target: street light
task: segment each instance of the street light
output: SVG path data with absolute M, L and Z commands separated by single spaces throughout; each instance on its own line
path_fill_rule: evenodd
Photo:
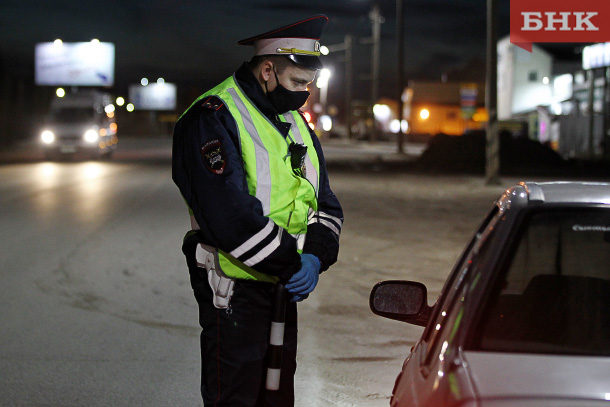
M 352 57 L 353 39 L 349 34 L 344 36 L 344 40 L 342 43 L 321 47 L 320 51 L 331 53 L 345 51 L 345 76 L 344 87 L 345 103 L 346 121 L 347 135 L 348 139 L 352 139 L 352 86 L 353 88 L 352 79 L 352 74 L 353 70 L 352 63 Z
M 320 90 L 320 102 L 322 114 L 319 119 L 319 124 L 325 131 L 329 131 L 330 127 L 327 120 L 331 118 L 326 115 L 327 96 L 329 80 L 331 75 L 331 70 L 324 68 L 320 70 L 316 83 L 316 85 Z M 324 116 L 326 118 L 323 120 Z
M 320 101 L 325 110 L 327 98 L 328 85 L 331 74 L 330 69 L 324 68 L 320 70 L 318 78 L 316 82 L 316 86 L 320 89 Z

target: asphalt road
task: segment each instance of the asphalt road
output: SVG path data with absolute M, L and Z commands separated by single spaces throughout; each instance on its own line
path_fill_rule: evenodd
M 45 162 L 38 159 L 35 151 L 21 152 L 24 158 L 0 165 L 0 271 L 0 406 L 200 406 L 197 311 L 179 244 L 189 225 L 187 211 L 171 179 L 168 140 L 126 142 L 111 162 Z M 339 262 L 322 276 L 317 289 L 300 307 L 300 341 L 297 377 L 297 407 L 387 406 L 396 374 L 421 329 L 372 315 L 368 307 L 368 295 L 375 282 L 388 279 L 411 279 L 426 282 L 433 302 L 459 253 L 496 196 L 516 180 L 503 180 L 503 185 L 488 186 L 477 176 L 434 176 L 403 172 L 385 164 L 396 158 L 391 151 L 364 147 L 351 156 L 339 145 L 327 146 L 332 187 L 344 206 L 345 219 Z M 332 165 L 336 162 L 357 161 L 357 166 Z

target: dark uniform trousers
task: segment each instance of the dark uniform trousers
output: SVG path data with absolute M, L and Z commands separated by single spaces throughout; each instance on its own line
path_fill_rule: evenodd
M 212 302 L 213 295 L 207 279 L 207 271 L 196 266 L 192 239 L 189 244 L 186 239 L 183 248 L 188 262 L 192 288 L 199 307 L 199 322 L 202 329 L 200 341 L 202 362 L 201 385 L 201 393 L 205 407 L 275 407 L 294 406 L 294 376 L 296 369 L 297 331 L 297 310 L 296 303 L 288 302 L 286 308 L 286 319 L 280 383 L 280 389 L 276 391 L 266 390 L 266 360 L 268 352 L 274 284 L 245 280 L 236 280 L 230 304 L 230 309 L 217 309 Z

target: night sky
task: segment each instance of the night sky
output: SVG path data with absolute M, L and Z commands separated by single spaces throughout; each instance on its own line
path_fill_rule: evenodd
M 237 41 L 316 14 L 326 14 L 330 20 L 321 41 L 323 45 L 340 44 L 347 33 L 354 37 L 354 88 L 368 88 L 371 69 L 371 45 L 363 44 L 362 40 L 371 36 L 371 24 L 368 16 L 373 0 L 313 0 L 305 1 L 243 0 L 105 0 L 39 0 L 1 0 L 0 5 L 0 57 L 5 70 L 33 76 L 35 43 L 50 42 L 58 38 L 66 42 L 88 41 L 94 38 L 116 44 L 115 87 L 120 92 L 144 76 L 153 79 L 163 77 L 166 81 L 205 89 L 221 81 L 252 55 L 250 47 L 236 45 Z M 463 66 L 476 59 L 484 62 L 486 45 L 486 0 L 404 0 L 404 58 L 405 79 L 439 79 L 443 73 Z M 396 0 L 377 1 L 385 21 L 381 27 L 381 66 L 382 78 L 381 95 L 393 96 L 396 77 Z M 343 53 L 339 52 L 324 58 L 325 63 L 340 76 L 343 69 Z M 508 33 L 508 0 L 500 6 L 500 36 Z

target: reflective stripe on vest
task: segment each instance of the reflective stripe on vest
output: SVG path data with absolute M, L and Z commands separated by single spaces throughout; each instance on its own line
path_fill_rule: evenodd
M 240 97 L 235 88 L 229 88 L 228 91 L 236 105 L 242 118 L 246 133 L 252 138 L 254 144 L 256 163 L 256 196 L 261 202 L 263 209 L 263 213 L 266 217 L 270 212 L 271 192 L 271 179 L 269 161 L 269 154 L 265 147 L 255 126 L 249 111 L 244 102 Z M 242 135 L 240 131 L 240 140 Z
M 293 234 L 290 236 L 292 236 L 296 239 L 297 247 L 298 252 L 302 252 L 304 246 L 306 234 Z M 194 216 L 191 213 L 190 217 L 191 229 L 194 230 L 199 230 L 200 228 Z M 307 224 L 315 223 L 310 220 Z M 310 217 L 312 216 L 311 214 Z
M 233 76 L 199 98 L 215 96 L 221 99 L 232 115 L 237 126 L 240 143 L 240 148 L 250 194 L 260 200 L 264 215 L 270 218 L 269 223 L 258 232 L 229 253 L 218 250 L 220 267 L 230 277 L 263 281 L 277 281 L 276 277 L 258 272 L 251 268 L 262 261 L 280 245 L 282 233 L 286 231 L 296 238 L 298 250 L 302 251 L 308 222 L 308 215 L 317 210 L 317 198 L 319 182 L 319 162 L 308 127 L 298 112 L 289 112 L 281 116 L 281 120 L 291 124 L 289 137 L 285 139 L 273 124 L 258 109 L 241 90 Z M 288 146 L 291 140 L 308 146 L 305 158 L 306 178 L 299 177 L 292 169 L 288 152 Z M 259 246 L 264 240 L 268 242 L 264 248 Z

